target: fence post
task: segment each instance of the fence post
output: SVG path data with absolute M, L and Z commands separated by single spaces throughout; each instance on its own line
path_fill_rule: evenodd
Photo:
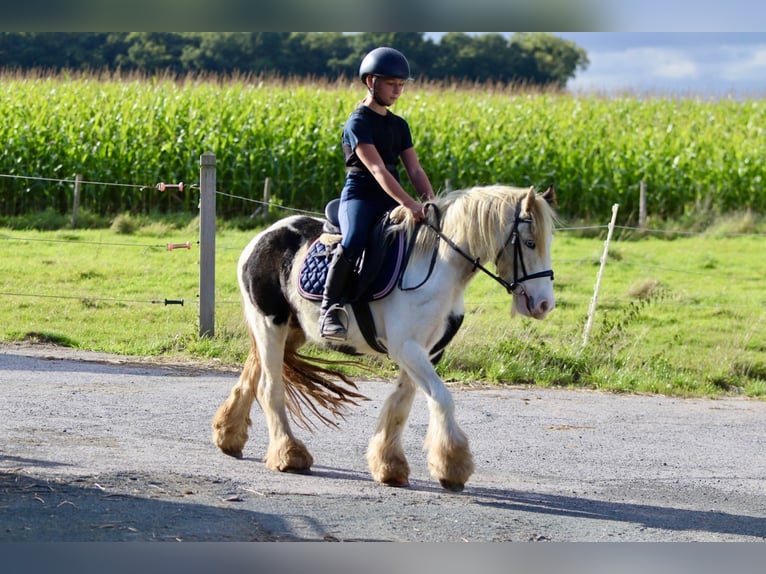
M 71 227 L 75 227 L 77 218 L 80 201 L 81 190 L 82 174 L 76 174 L 75 179 L 73 199 L 73 203 L 71 219 Z
M 640 180 L 640 185 L 639 210 L 639 228 L 644 232 L 646 228 L 646 219 L 647 215 L 646 202 L 646 185 L 644 180 Z
M 272 181 L 270 177 L 266 177 L 264 185 L 263 198 L 263 221 L 264 225 L 268 223 L 269 208 L 271 191 L 271 185 Z
M 216 196 L 216 178 L 215 155 L 209 152 L 205 152 L 200 157 L 200 240 L 199 303 L 199 337 L 214 337 L 215 310 L 215 272 Z
M 600 261 L 600 268 L 597 277 L 593 296 L 591 300 L 587 319 L 582 338 L 582 345 L 584 348 L 587 344 L 590 330 L 592 325 L 593 317 L 595 313 L 597 299 L 601 280 L 608 254 L 608 251 L 616 220 L 616 217 L 619 205 L 615 203 L 612 208 L 612 215 L 604 248 Z

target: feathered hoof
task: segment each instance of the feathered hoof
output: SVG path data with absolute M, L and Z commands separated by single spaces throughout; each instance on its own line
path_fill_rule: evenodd
M 291 474 L 308 475 L 312 474 L 311 467 L 286 467 L 279 470 L 285 473 Z
M 221 449 L 223 453 L 234 458 L 238 459 L 242 459 L 243 457 L 243 452 L 240 448 L 240 450 L 227 450 Z
M 313 463 L 313 458 L 301 441 L 295 440 L 291 440 L 269 449 L 265 461 L 268 468 L 281 472 L 297 474 L 310 474 Z
M 446 490 L 452 492 L 458 493 L 463 491 L 465 484 L 463 483 L 451 481 L 444 479 L 439 481 L 442 487 Z
M 383 480 L 380 482 L 383 484 L 390 487 L 403 488 L 409 487 L 410 485 L 408 478 L 406 477 L 394 477 Z

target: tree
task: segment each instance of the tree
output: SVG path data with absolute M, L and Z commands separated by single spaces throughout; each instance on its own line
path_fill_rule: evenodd
M 507 63 L 508 41 L 499 33 L 478 35 L 469 43 L 463 46 L 457 55 L 458 64 L 461 76 L 475 82 L 509 82 L 512 78 L 512 73 L 507 70 Z
M 35 68 L 52 69 L 102 69 L 107 63 L 103 59 L 100 47 L 105 41 L 107 33 L 67 33 L 61 32 L 45 33 L 37 32 L 9 33 L 0 33 L 0 66 L 27 69 Z
M 317 76 L 331 78 L 335 78 L 346 75 L 344 66 L 339 64 L 349 55 L 350 49 L 346 35 L 338 32 L 322 33 L 315 33 L 297 32 L 289 35 L 284 44 L 285 58 L 285 63 L 291 75 L 306 76 Z
M 515 33 L 510 40 L 510 46 L 516 54 L 518 61 L 524 63 L 524 75 L 528 77 L 532 83 L 540 85 L 552 85 L 561 89 L 565 88 L 567 81 L 575 76 L 577 69 L 586 69 L 589 63 L 585 50 L 576 46 L 574 42 L 562 39 L 548 33 Z
M 165 71 L 179 73 L 184 71 L 182 56 L 185 44 L 193 42 L 193 38 L 185 38 L 181 34 L 166 32 L 132 32 L 124 39 L 128 46 L 126 53 L 118 55 L 116 63 L 125 68 L 141 70 L 147 73 L 155 73 Z
M 231 73 L 235 71 L 248 70 L 253 60 L 251 34 L 246 32 L 225 32 L 223 33 L 202 33 L 198 35 L 198 43 L 188 43 L 182 51 L 181 60 L 185 68 L 189 70 L 214 72 L 219 73 Z
M 563 88 L 579 69 L 585 69 L 589 63 L 585 51 L 571 42 L 546 33 L 516 33 L 508 39 L 499 33 L 471 35 L 463 32 L 448 32 L 437 42 L 419 32 L 367 32 L 350 34 L 335 32 L 196 32 L 184 33 L 166 32 L 64 33 L 0 32 L 0 67 L 27 69 L 33 68 L 111 70 L 122 68 L 155 74 L 167 71 L 176 74 L 194 72 L 274 74 L 282 76 L 317 77 L 356 77 L 362 57 L 375 47 L 390 46 L 399 49 L 407 56 L 413 77 L 440 80 L 468 80 L 474 82 L 520 83 Z

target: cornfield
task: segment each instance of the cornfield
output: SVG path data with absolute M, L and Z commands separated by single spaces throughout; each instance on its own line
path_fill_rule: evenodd
M 344 180 L 340 135 L 345 119 L 364 94 L 361 84 L 275 81 L 253 78 L 154 78 L 17 76 L 8 73 L 0 78 L 0 215 L 12 216 L 52 208 L 64 213 L 71 209 L 74 176 L 79 173 L 85 181 L 119 185 L 85 184 L 81 206 L 100 214 L 168 212 L 196 209 L 198 198 L 189 186 L 198 180 L 200 154 L 209 151 L 216 154 L 218 192 L 260 200 L 265 178 L 273 179 L 272 198 L 278 203 L 301 209 L 320 210 L 324 202 L 338 194 Z M 526 92 L 500 88 L 454 87 L 412 83 L 392 110 L 409 120 L 419 157 L 437 190 L 500 182 L 524 186 L 556 185 L 560 212 L 567 218 L 603 218 L 613 203 L 621 203 L 621 214 L 638 210 L 638 188 L 643 179 L 649 189 L 651 214 L 669 218 L 688 214 L 701 206 L 721 212 L 765 209 L 766 101 L 755 99 L 739 101 L 729 99 L 608 97 Z M 220 195 L 216 203 L 220 217 L 242 215 L 254 209 L 235 197 Z M 187 184 L 185 192 L 159 192 L 154 185 L 182 181 Z

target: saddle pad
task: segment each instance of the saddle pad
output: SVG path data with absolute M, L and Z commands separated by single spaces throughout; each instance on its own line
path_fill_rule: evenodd
M 305 298 L 311 300 L 321 300 L 330 260 L 332 253 L 324 243 L 317 239 L 309 249 L 300 269 L 298 291 Z M 352 299 L 360 301 L 371 301 L 381 299 L 388 295 L 395 286 L 401 271 L 404 253 L 404 235 L 399 234 L 385 253 L 380 271 L 363 293 Z M 352 284 L 348 289 L 349 293 L 356 293 L 356 286 Z M 365 274 L 365 267 L 363 262 L 360 274 Z

